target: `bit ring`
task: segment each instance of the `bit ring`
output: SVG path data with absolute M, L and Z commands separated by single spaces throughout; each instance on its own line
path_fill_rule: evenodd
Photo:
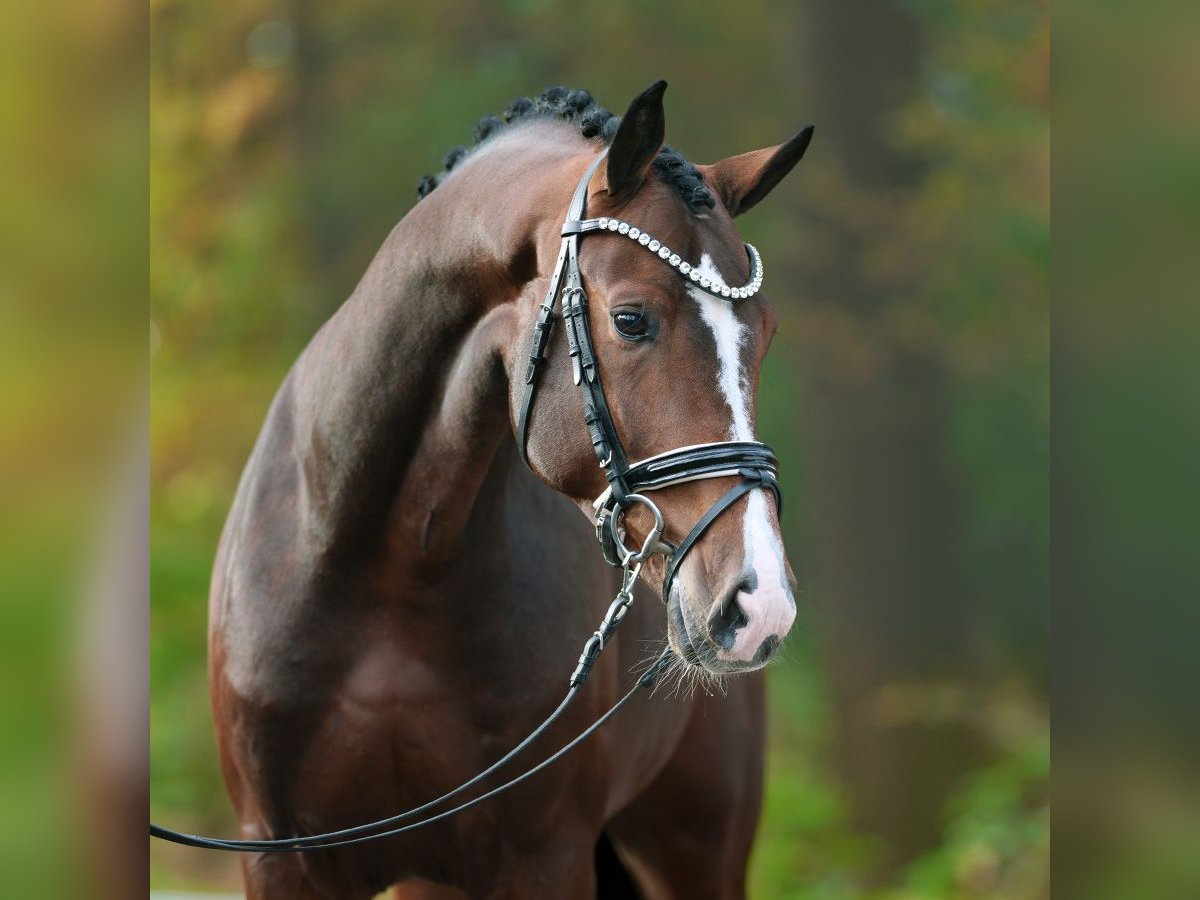
M 626 568 L 635 563 L 644 563 L 659 544 L 665 524 L 663 516 L 656 504 L 642 494 L 628 494 L 623 505 L 616 508 L 610 518 L 609 526 L 614 543 L 621 555 L 621 565 Z M 639 503 L 647 507 L 654 517 L 654 524 L 639 550 L 631 550 L 624 542 L 623 537 L 619 529 L 626 511 L 634 503 Z

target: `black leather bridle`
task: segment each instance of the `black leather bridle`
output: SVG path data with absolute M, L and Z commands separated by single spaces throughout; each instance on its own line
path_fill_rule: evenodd
M 731 289 L 700 276 L 697 269 L 629 223 L 610 218 L 585 219 L 587 192 L 593 176 L 608 151 L 604 151 L 590 164 L 573 193 L 561 231 L 561 245 L 548 290 L 534 326 L 525 376 L 525 387 L 517 424 L 516 441 L 526 464 L 529 423 L 541 365 L 545 357 L 560 298 L 574 382 L 583 390 L 584 416 L 596 457 L 609 485 L 594 503 L 596 534 L 607 563 L 626 568 L 655 552 L 662 552 L 667 561 L 662 588 L 662 601 L 669 602 L 672 583 L 684 558 L 704 532 L 732 504 L 754 489 L 765 488 L 775 496 L 778 512 L 782 513 L 782 497 L 776 479 L 777 459 L 769 447 L 756 441 L 720 441 L 680 447 L 630 465 L 605 398 L 590 330 L 588 303 L 579 266 L 579 242 L 588 233 L 616 234 L 630 238 L 660 256 L 698 288 L 721 298 L 735 301 L 756 292 L 761 281 L 761 261 L 755 248 L 746 245 L 753 271 L 746 289 Z M 645 494 L 687 481 L 732 477 L 740 480 L 703 515 L 677 547 L 662 542 L 663 515 Z M 641 550 L 632 551 L 624 544 L 623 515 L 634 504 L 646 505 L 656 521 Z
M 661 552 L 667 560 L 662 595 L 666 602 L 679 564 L 709 526 L 738 499 L 757 488 L 769 489 L 781 505 L 774 453 L 759 442 L 724 441 L 681 447 L 632 464 L 628 462 L 604 396 L 591 337 L 587 300 L 578 263 L 580 236 L 601 231 L 628 236 L 655 252 L 703 290 L 727 300 L 753 295 L 761 281 L 761 261 L 753 247 L 746 245 L 754 270 L 747 288 L 733 289 L 712 283 L 653 239 L 642 240 L 639 230 L 615 219 L 585 219 L 587 188 L 607 150 L 592 161 L 573 194 L 562 230 L 562 242 L 547 296 L 540 309 L 534 329 L 517 432 L 518 447 L 525 460 L 530 415 L 540 366 L 546 351 L 560 296 L 575 384 L 583 387 L 585 419 L 594 449 L 610 487 L 596 500 L 596 533 L 608 563 L 622 568 L 622 585 L 599 628 L 588 638 L 560 705 L 519 744 L 485 770 L 438 798 L 388 818 L 326 833 L 262 840 L 219 839 L 183 833 L 150 823 L 150 836 L 174 843 L 215 850 L 264 853 L 297 852 L 344 847 L 399 835 L 446 819 L 505 792 L 537 774 L 578 746 L 629 702 L 639 690 L 652 688 L 671 662 L 672 650 L 664 650 L 621 698 L 585 730 L 546 759 L 499 786 L 451 808 L 422 818 L 418 817 L 475 786 L 508 764 L 551 727 L 580 693 L 595 662 L 616 631 L 633 600 L 633 587 L 647 557 Z M 664 523 L 660 510 L 645 494 L 687 481 L 734 476 L 740 480 L 705 513 L 677 547 L 662 542 Z M 627 548 L 622 522 L 625 511 L 637 503 L 648 507 L 655 520 L 639 551 Z

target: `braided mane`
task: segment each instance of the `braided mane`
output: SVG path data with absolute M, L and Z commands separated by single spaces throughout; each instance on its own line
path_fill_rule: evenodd
M 418 198 L 424 198 L 436 188 L 440 181 L 477 147 L 512 124 L 537 119 L 557 119 L 576 123 L 582 136 L 586 138 L 600 137 L 606 144 L 611 144 L 620 122 L 620 118 L 595 101 L 589 91 L 555 86 L 546 89 L 534 99 L 523 97 L 515 99 L 501 117 L 484 116 L 474 126 L 474 144 L 470 147 L 461 145 L 451 148 L 443 159 L 444 171 L 435 175 L 425 175 L 417 185 Z M 713 207 L 715 202 L 697 169 L 676 150 L 664 144 L 654 163 L 654 168 L 664 182 L 674 188 L 693 213 Z

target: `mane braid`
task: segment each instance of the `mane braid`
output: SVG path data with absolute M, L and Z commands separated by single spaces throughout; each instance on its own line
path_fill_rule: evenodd
M 512 102 L 502 117 L 486 116 L 477 122 L 474 129 L 474 144 L 470 147 L 461 145 L 451 148 L 443 158 L 444 172 L 423 176 L 417 187 L 418 198 L 423 198 L 433 191 L 444 177 L 448 174 L 477 147 L 512 124 L 537 119 L 557 119 L 576 123 L 583 138 L 600 137 L 606 145 L 611 143 L 616 134 L 620 118 L 595 101 L 589 91 L 555 86 L 546 89 L 535 98 L 521 97 Z M 686 160 L 680 152 L 664 144 L 654 163 L 654 168 L 663 182 L 674 188 L 692 212 L 713 208 L 715 201 L 695 166 Z

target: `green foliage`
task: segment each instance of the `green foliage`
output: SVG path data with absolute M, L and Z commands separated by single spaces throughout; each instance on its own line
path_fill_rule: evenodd
M 771 740 L 764 807 L 750 875 L 750 896 L 810 898 L 820 900 L 857 896 L 857 873 L 871 853 L 870 842 L 852 830 L 845 801 L 835 780 L 831 779 L 822 760 L 831 725 L 825 696 L 815 661 L 815 648 L 801 636 L 788 647 L 788 658 L 774 671 L 770 686 Z
M 902 895 L 921 897 L 965 898 L 994 897 L 1012 900 L 1049 896 L 1049 798 L 1050 750 L 1048 734 L 1040 731 L 992 765 L 971 774 L 949 804 L 944 845 L 911 866 L 904 880 Z
M 1048 723 L 1034 698 L 1010 689 L 987 698 L 978 706 L 976 723 L 992 742 L 994 761 L 968 774 L 946 804 L 944 842 L 884 883 L 867 883 L 862 875 L 880 848 L 853 828 L 844 793 L 823 762 L 831 725 L 827 694 L 814 661 L 814 649 L 799 638 L 789 650 L 793 657 L 774 672 L 771 688 L 772 737 L 763 817 L 751 870 L 750 896 L 799 900 L 1032 900 L 1049 896 L 1049 798 L 1050 752 Z

